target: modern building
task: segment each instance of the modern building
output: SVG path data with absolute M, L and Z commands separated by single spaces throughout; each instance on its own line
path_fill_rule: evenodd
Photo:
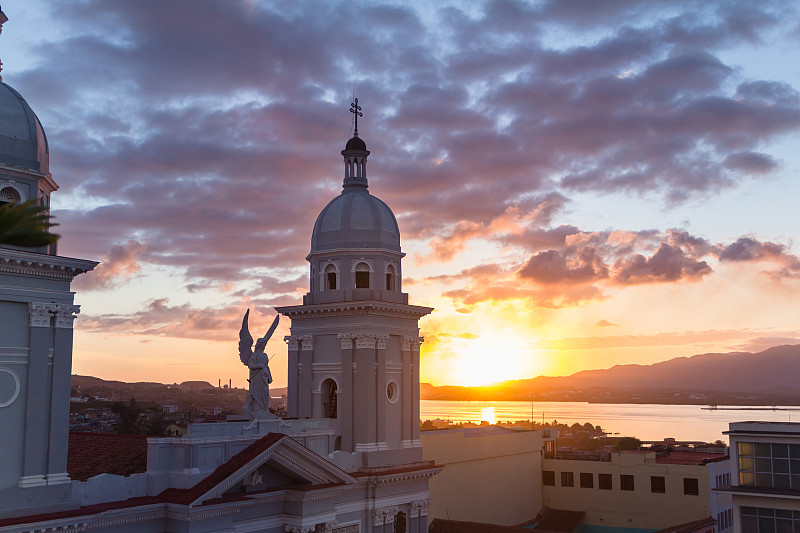
M 542 508 L 542 487 L 541 483 L 543 439 L 543 431 L 515 431 L 497 426 L 422 431 L 423 455 L 445 469 L 430 481 L 431 501 L 429 508 L 429 519 L 443 519 L 511 526 L 532 520 Z
M 733 532 L 738 533 L 755 533 L 793 531 L 800 531 L 800 423 L 790 423 L 750 421 L 731 423 L 727 432 L 730 442 L 732 470 L 731 483 L 726 487 L 718 488 L 715 492 L 732 497 Z
M 676 452 L 660 456 L 654 451 L 622 451 L 594 455 L 591 460 L 544 458 L 542 462 L 543 505 L 556 509 L 582 511 L 586 512 L 580 523 L 584 526 L 605 527 L 610 532 L 618 528 L 622 531 L 653 531 L 709 518 L 712 512 L 711 502 L 712 472 L 714 476 L 725 471 L 728 457 L 720 453 Z
M 432 309 L 410 305 L 402 289 L 400 234 L 394 215 L 387 205 L 369 193 L 366 170 L 368 151 L 357 130 L 342 152 L 345 170 L 343 191 L 321 212 L 312 233 L 310 290 L 301 305 L 279 309 L 292 319 L 292 335 L 287 338 L 289 352 L 288 419 L 264 419 L 253 425 L 237 416 L 216 423 L 190 424 L 185 435 L 173 439 L 86 433 L 68 434 L 73 319 L 78 310 L 68 286 L 73 277 L 94 267 L 97 263 L 57 256 L 54 249 L 28 250 L 0 247 L 0 452 L 0 532 L 59 531 L 213 532 L 323 533 L 423 533 L 428 529 L 429 479 L 442 469 L 423 457 L 419 433 L 419 319 Z M 46 207 L 56 186 L 49 173 L 47 142 L 42 126 L 24 99 L 6 84 L 0 84 L 0 196 L 9 202 L 34 198 Z

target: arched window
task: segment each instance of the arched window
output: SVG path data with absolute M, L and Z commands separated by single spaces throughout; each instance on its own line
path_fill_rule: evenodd
M 386 281 L 385 289 L 389 291 L 395 290 L 395 270 L 392 265 L 388 265 L 386 269 L 385 279 Z
M 336 268 L 334 264 L 330 264 L 325 267 L 325 290 L 335 290 L 337 287 L 337 281 Z
M 363 262 L 361 262 L 356 265 L 355 270 L 355 288 L 362 288 L 366 289 L 370 288 L 370 268 L 368 264 Z
M 14 188 L 9 186 L 4 188 L 0 189 L 0 205 L 10 203 L 19 202 L 21 199 L 19 192 Z
M 337 418 L 338 411 L 337 404 L 337 387 L 336 382 L 332 379 L 329 378 L 324 380 L 321 387 L 323 407 L 322 412 L 324 417 L 329 418 Z
M 405 513 L 401 511 L 396 514 L 394 522 L 394 533 L 406 533 L 406 517 Z

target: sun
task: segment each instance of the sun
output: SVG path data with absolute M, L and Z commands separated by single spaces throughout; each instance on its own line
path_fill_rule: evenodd
M 466 339 L 459 339 L 454 342 L 453 350 L 457 355 L 458 366 L 452 370 L 453 384 L 465 386 L 478 386 L 508 380 L 530 377 L 530 372 L 538 366 L 539 352 L 530 348 L 531 342 L 509 328 L 502 330 L 490 330 L 476 338 Z

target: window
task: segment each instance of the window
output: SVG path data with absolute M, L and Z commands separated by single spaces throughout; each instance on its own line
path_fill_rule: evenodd
M 0 205 L 8 203 L 20 202 L 21 198 L 17 190 L 10 186 L 0 189 Z
M 574 472 L 561 472 L 561 487 L 574 487 Z
M 697 478 L 684 478 L 683 483 L 684 481 L 684 495 L 699 495 L 699 486 Z
M 395 515 L 394 526 L 394 533 L 406 533 L 406 516 L 404 512 L 400 512 Z
M 741 531 L 749 533 L 762 533 L 789 532 L 800 531 L 800 511 L 794 511 L 782 509 L 746 507 L 744 506 L 740 508 L 741 526 Z
M 774 443 L 761 443 L 737 442 L 739 461 L 739 484 L 744 486 L 788 489 L 786 488 L 800 489 L 800 446 Z
M 580 488 L 593 488 L 593 473 L 580 473 Z
M 386 281 L 386 285 L 385 289 L 388 291 L 396 290 L 394 288 L 394 277 L 395 271 L 393 265 L 388 265 L 386 269 L 385 279 Z
M 612 475 L 608 474 L 600 473 L 598 476 L 598 488 L 601 490 L 612 490 Z
M 620 475 L 620 489 L 626 491 L 634 491 L 634 475 Z
M 370 285 L 370 267 L 365 263 L 361 262 L 356 265 L 355 270 L 355 288 L 369 289 Z
M 325 290 L 336 290 L 337 286 L 337 282 L 336 267 L 330 264 L 325 267 L 325 275 L 326 285 Z
M 546 471 L 542 471 L 542 479 L 543 485 L 548 486 L 555 486 L 555 471 L 548 471 L 544 470 Z
M 666 493 L 665 486 L 665 478 L 662 476 L 651 476 L 651 493 Z

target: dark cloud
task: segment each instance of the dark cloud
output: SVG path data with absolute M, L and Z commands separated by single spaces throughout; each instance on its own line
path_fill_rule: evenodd
M 634 284 L 660 282 L 671 282 L 683 280 L 697 280 L 711 273 L 711 269 L 705 261 L 699 261 L 688 256 L 681 248 L 662 243 L 656 253 L 649 257 L 637 254 L 627 259 L 620 260 L 614 265 L 615 271 L 614 282 L 622 284 Z
M 720 261 L 750 261 L 768 258 L 775 258 L 782 255 L 785 247 L 782 245 L 769 242 L 762 242 L 749 237 L 742 237 L 733 243 L 724 247 L 719 253 L 719 257 Z
M 354 21 L 350 3 L 281 4 L 196 0 L 124 2 L 91 0 L 51 4 L 65 36 L 38 44 L 29 70 L 10 72 L 6 79 L 26 96 L 46 126 L 52 156 L 51 169 L 62 190 L 91 201 L 67 206 L 53 198 L 66 254 L 108 258 L 108 264 L 80 283 L 101 288 L 129 279 L 144 262 L 182 270 L 187 289 L 230 288 L 230 283 L 247 282 L 278 299 L 295 293 L 315 216 L 340 187 L 340 150 L 350 133 L 349 97 L 355 91 L 366 111 L 360 130 L 370 149 L 370 189 L 394 208 L 405 238 L 426 239 L 432 248 L 429 260 L 450 261 L 474 239 L 490 239 L 521 250 L 530 259 L 504 271 L 511 285 L 496 289 L 551 303 L 581 302 L 603 293 L 591 283 L 613 279 L 620 283 L 697 279 L 711 271 L 701 259 L 709 243 L 634 231 L 621 241 L 607 231 L 588 233 L 569 225 L 550 226 L 573 192 L 620 192 L 661 195 L 665 203 L 701 198 L 779 167 L 768 146 L 775 137 L 800 130 L 800 97 L 793 86 L 768 80 L 744 79 L 738 66 L 722 60 L 721 52 L 733 43 L 759 43 L 786 19 L 789 8 L 776 4 L 670 2 L 561 0 L 536 4 L 512 0 L 490 0 L 466 9 L 443 7 L 421 15 L 410 6 L 364 3 Z M 594 31 L 597 38 L 566 46 L 549 45 L 545 36 L 577 29 Z M 559 300 L 552 291 L 559 284 L 572 284 L 572 295 Z M 518 283 L 551 285 L 547 292 L 517 287 Z M 118 243 L 147 241 L 145 250 Z M 669 248 L 654 252 L 664 238 Z

